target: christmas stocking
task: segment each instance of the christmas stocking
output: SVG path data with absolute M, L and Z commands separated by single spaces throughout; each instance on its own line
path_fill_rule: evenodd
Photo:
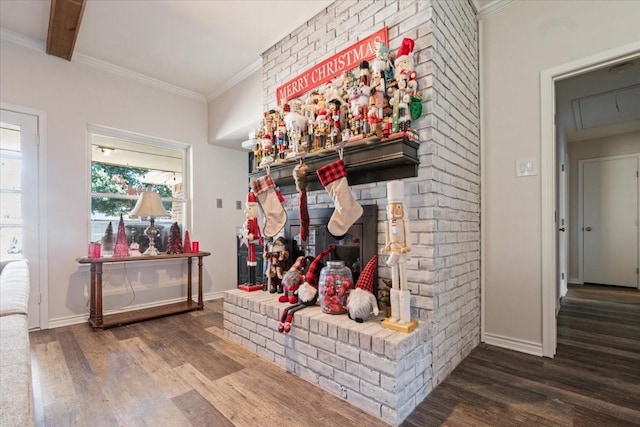
M 306 189 L 307 179 L 307 172 L 308 168 L 302 160 L 294 169 L 293 171 L 296 187 L 299 192 L 299 212 L 301 224 L 300 234 L 301 240 L 306 242 L 309 230 L 309 215 L 308 210 Z
M 363 213 L 363 209 L 357 201 L 353 198 L 348 185 L 346 172 L 343 160 L 341 159 L 324 166 L 317 170 L 317 174 L 321 183 L 334 201 L 335 209 L 330 219 L 328 226 L 328 231 L 335 237 L 344 236 L 348 230 Z
M 270 175 L 266 175 L 251 182 L 251 187 L 254 194 L 256 194 L 259 203 L 265 216 L 265 223 L 262 235 L 269 238 L 273 237 L 279 233 L 285 225 L 287 218 L 286 212 L 282 204 L 283 199 L 278 190 L 276 190 L 274 181 Z

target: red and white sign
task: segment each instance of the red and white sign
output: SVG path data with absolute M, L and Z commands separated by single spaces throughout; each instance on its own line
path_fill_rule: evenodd
M 388 36 L 387 27 L 385 27 L 364 39 L 345 49 L 325 60 L 291 80 L 280 86 L 276 90 L 277 102 L 279 106 L 284 99 L 290 100 L 295 98 L 322 84 L 327 82 L 344 72 L 355 68 L 359 66 L 360 62 L 374 58 L 377 52 L 376 42 L 384 42 L 388 47 Z

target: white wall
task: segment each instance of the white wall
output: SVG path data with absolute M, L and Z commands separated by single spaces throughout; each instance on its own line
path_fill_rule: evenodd
M 578 164 L 579 160 L 589 159 L 626 154 L 633 154 L 640 153 L 640 132 L 630 133 L 595 139 L 570 143 L 569 147 L 570 169 L 569 167 L 570 178 L 570 237 L 569 280 L 578 284 L 578 270 L 579 266 L 578 257 L 578 240 L 579 236 L 578 225 L 578 184 L 579 168 Z
M 541 225 L 541 176 L 515 178 L 515 159 L 535 159 L 540 162 L 541 139 L 540 96 L 540 71 L 599 53 L 640 39 L 640 2 L 616 1 L 555 1 L 551 4 L 545 1 L 517 1 L 483 18 L 481 35 L 483 106 L 482 118 L 484 155 L 482 168 L 484 187 L 483 210 L 483 255 L 485 298 L 485 334 L 513 344 L 542 347 Z
M 188 144 L 192 147 L 193 203 L 191 230 L 192 239 L 201 241 L 201 250 L 210 251 L 215 255 L 205 259 L 205 293 L 212 293 L 236 287 L 235 252 L 228 249 L 235 246 L 235 224 L 241 224 L 244 217 L 242 210 L 235 210 L 235 200 L 243 200 L 246 189 L 246 153 L 207 145 L 207 107 L 205 103 L 177 95 L 75 62 L 70 62 L 2 40 L 0 52 L 0 102 L 46 111 L 48 122 L 46 156 L 47 175 L 43 182 L 47 197 L 46 216 L 48 273 L 43 282 L 49 285 L 49 320 L 54 325 L 86 318 L 87 304 L 88 270 L 75 262 L 75 258 L 86 255 L 89 238 L 89 190 L 87 124 L 100 125 Z M 125 272 L 115 266 L 105 272 L 105 307 L 118 307 L 128 303 L 133 296 L 125 283 L 129 281 L 136 291 L 134 305 L 154 302 L 181 296 L 186 292 L 179 284 L 182 267 L 172 262 L 136 268 L 130 263 Z M 223 198 L 223 209 L 215 209 L 215 198 Z
M 209 126 L 208 141 L 230 147 L 240 147 L 240 142 L 246 140 L 250 131 L 256 132 L 262 116 L 263 93 L 262 82 L 262 71 L 258 70 L 213 100 L 209 103 L 208 114 Z

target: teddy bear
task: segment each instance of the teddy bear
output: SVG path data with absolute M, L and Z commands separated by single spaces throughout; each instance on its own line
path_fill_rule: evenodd
M 278 237 L 270 246 L 268 251 L 264 253 L 264 258 L 268 265 L 267 278 L 268 276 L 268 287 L 270 293 L 282 293 L 282 281 L 286 267 L 286 261 L 289 257 L 289 252 L 286 250 L 283 237 Z

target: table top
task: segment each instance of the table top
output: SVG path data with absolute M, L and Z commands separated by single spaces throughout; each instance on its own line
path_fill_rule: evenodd
M 96 258 L 82 257 L 76 258 L 76 262 L 85 264 L 98 263 L 130 262 L 133 261 L 146 261 L 151 260 L 188 258 L 209 256 L 212 253 L 200 251 L 196 253 L 164 254 L 161 254 L 153 256 L 147 256 L 143 255 L 139 256 L 117 257 L 104 257 Z

